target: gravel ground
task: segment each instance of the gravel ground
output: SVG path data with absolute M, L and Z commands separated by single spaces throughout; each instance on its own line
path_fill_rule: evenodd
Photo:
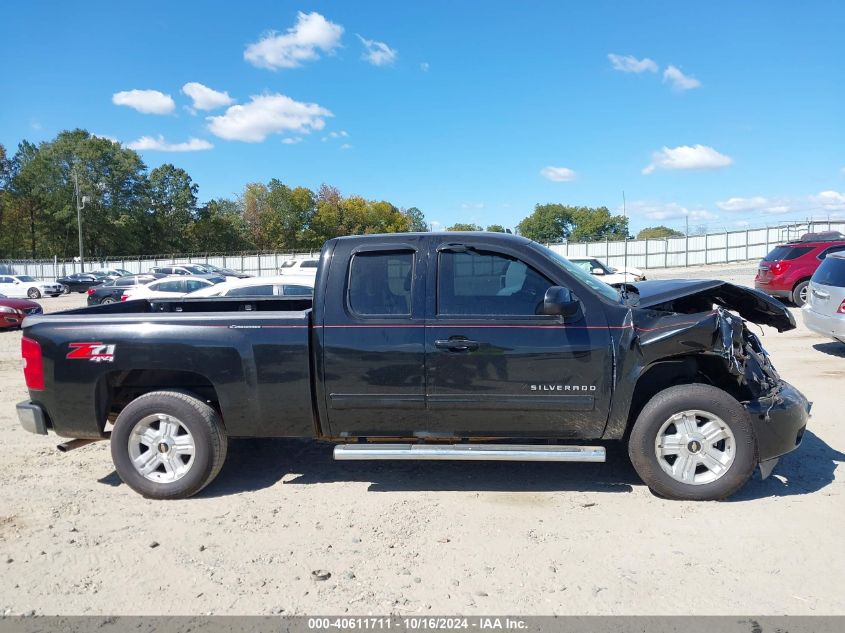
M 221 476 L 199 496 L 188 501 L 146 501 L 120 483 L 103 442 L 62 455 L 55 450 L 56 438 L 31 435 L 19 428 L 13 405 L 26 397 L 19 361 L 20 332 L 0 332 L 0 444 L 5 452 L 0 484 L 0 613 L 77 614 L 455 614 L 845 614 L 845 552 L 837 519 L 845 516 L 841 464 L 845 443 L 839 394 L 845 372 L 845 346 L 807 332 L 799 320 L 799 329 L 782 335 L 766 328 L 764 341 L 781 373 L 814 401 L 814 416 L 801 449 L 785 457 L 768 481 L 753 480 L 730 501 L 717 503 L 671 502 L 654 497 L 639 481 L 620 448 L 610 448 L 607 464 L 555 464 L 412 462 L 332 462 L 329 447 L 307 441 L 234 441 Z M 730 265 L 650 272 L 649 277 L 715 277 L 751 285 L 753 265 Z M 41 301 L 48 312 L 84 304 L 84 294 Z M 312 577 L 316 569 L 331 574 L 325 581 Z

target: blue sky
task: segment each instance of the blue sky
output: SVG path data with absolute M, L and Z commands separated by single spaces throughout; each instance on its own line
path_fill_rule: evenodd
M 344 192 L 421 208 L 429 221 L 446 225 L 459 221 L 513 226 L 540 201 L 621 208 L 623 189 L 634 229 L 659 223 L 677 227 L 706 225 L 711 231 L 845 212 L 845 2 L 824 2 L 712 2 L 696 6 L 675 2 L 205 2 L 24 2 L 6 6 L 0 28 L 0 52 L 5 62 L 0 78 L 0 142 L 12 150 L 20 140 L 45 141 L 64 129 L 81 127 L 139 149 L 149 167 L 169 161 L 188 170 L 200 187 L 200 199 L 236 195 L 246 182 L 278 178 L 291 185 L 333 184 Z

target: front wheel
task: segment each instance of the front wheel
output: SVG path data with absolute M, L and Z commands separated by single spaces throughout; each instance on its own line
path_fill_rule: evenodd
M 639 415 L 632 429 L 629 441 L 629 456 L 636 471 L 649 488 L 658 495 L 672 499 L 699 500 L 720 500 L 732 495 L 747 482 L 758 462 L 755 437 L 748 415 L 740 403 L 725 391 L 709 385 L 691 384 L 671 387 L 660 392 L 649 401 Z
M 214 409 L 198 398 L 180 391 L 163 390 L 148 393 L 138 397 L 126 406 L 116 419 L 110 441 L 112 458 L 119 476 L 131 488 L 145 497 L 156 499 L 178 499 L 187 498 L 199 492 L 217 476 L 225 460 L 227 449 L 227 437 L 220 417 Z
M 41 297 L 41 293 L 37 288 L 33 287 L 28 289 L 27 293 L 27 297 L 31 299 L 37 299 Z
M 67 295 L 69 295 L 71 291 L 69 287 L 70 286 L 63 285 L 62 290 L 62 294 Z

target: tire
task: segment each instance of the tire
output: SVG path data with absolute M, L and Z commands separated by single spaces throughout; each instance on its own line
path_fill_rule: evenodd
M 37 299 L 41 298 L 41 293 L 37 288 L 33 287 L 28 289 L 27 293 L 27 297 L 30 299 Z
M 758 462 L 756 440 L 750 418 L 740 403 L 725 391 L 709 385 L 691 384 L 670 387 L 656 394 L 641 411 L 631 431 L 628 447 L 630 459 L 639 476 L 654 493 L 668 499 L 691 500 L 720 500 L 728 497 L 741 488 L 751 476 Z M 704 432 L 709 437 L 724 438 L 714 443 L 704 439 Z M 714 458 L 721 467 L 709 467 L 704 462 L 714 465 Z M 677 445 L 677 456 L 670 455 Z M 688 434 L 684 429 L 694 429 Z
M 65 295 L 69 295 L 71 291 L 69 287 L 65 285 L 64 287 L 63 285 L 62 294 Z
M 116 303 L 115 299 L 111 297 L 105 297 L 100 303 L 100 305 L 104 305 L 109 304 Z
M 792 292 L 792 302 L 798 307 L 802 307 L 806 303 L 809 290 L 809 280 L 805 280 L 796 285 Z
M 217 476 L 225 460 L 227 449 L 227 437 L 221 418 L 215 410 L 203 401 L 187 393 L 173 390 L 162 390 L 145 394 L 130 402 L 117 417 L 111 435 L 111 454 L 118 475 L 131 488 L 146 498 L 159 499 L 184 499 L 197 494 Z M 174 425 L 181 427 L 181 435 L 172 430 Z M 190 455 L 184 452 L 191 443 L 193 451 Z M 143 450 L 144 442 L 149 442 L 147 449 Z

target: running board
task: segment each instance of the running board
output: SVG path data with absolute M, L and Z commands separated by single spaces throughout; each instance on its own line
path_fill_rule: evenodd
M 343 444 L 334 447 L 334 460 L 467 460 L 490 461 L 533 461 L 556 462 L 605 462 L 605 448 L 598 446 L 521 445 L 492 444 Z

